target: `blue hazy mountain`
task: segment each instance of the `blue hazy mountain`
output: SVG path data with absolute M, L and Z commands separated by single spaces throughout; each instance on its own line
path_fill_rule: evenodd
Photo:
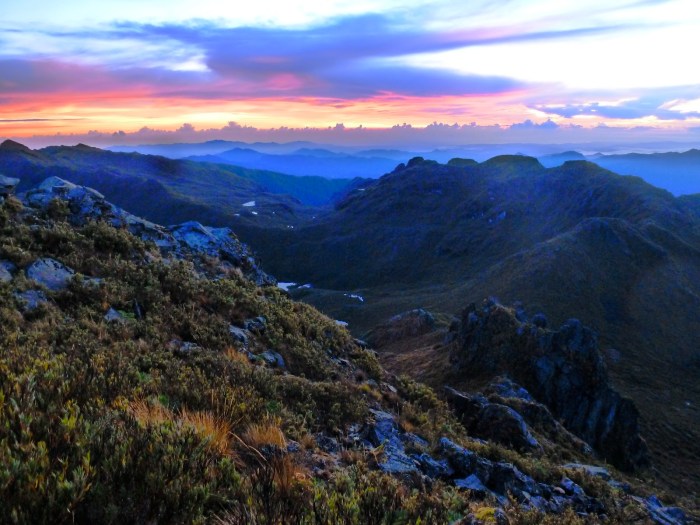
M 265 153 L 248 148 L 235 148 L 215 155 L 191 156 L 189 160 L 209 162 L 234 165 L 253 169 L 274 171 L 299 176 L 322 176 L 330 179 L 363 177 L 376 178 L 393 169 L 397 163 L 396 159 L 377 157 L 365 157 L 335 152 L 329 150 L 314 148 L 303 148 L 288 154 L 273 154 Z
M 553 167 L 558 166 L 569 160 L 589 160 L 607 169 L 623 175 L 632 175 L 640 177 L 652 185 L 665 189 L 676 195 L 684 195 L 700 193 L 700 149 L 691 149 L 683 152 L 643 153 L 613 154 L 600 154 L 585 156 L 577 151 L 571 151 L 539 157 L 540 162 L 546 167 Z

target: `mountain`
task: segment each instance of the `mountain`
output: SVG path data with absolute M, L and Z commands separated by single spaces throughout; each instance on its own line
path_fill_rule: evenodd
M 238 222 L 284 227 L 293 226 L 319 212 L 308 206 L 323 206 L 342 196 L 345 190 L 360 182 L 348 180 L 329 181 L 311 177 L 297 177 L 230 166 L 209 165 L 195 162 L 134 153 L 115 153 L 83 145 L 72 147 L 51 147 L 33 151 L 13 141 L 5 141 L 0 147 L 0 172 L 20 178 L 20 191 L 50 176 L 58 176 L 75 183 L 96 188 L 117 204 L 156 222 L 182 221 L 194 218 L 209 223 L 224 226 Z
M 594 162 L 600 166 L 620 174 L 639 176 L 652 185 L 668 190 L 675 195 L 700 193 L 700 150 L 692 149 L 684 152 L 610 154 L 600 154 L 584 157 L 576 152 L 567 152 L 541 157 L 540 161 L 547 167 L 557 166 L 568 160 L 580 160 L 584 158 Z
M 260 267 L 232 230 L 190 222 L 164 228 L 113 205 L 99 192 L 53 176 L 15 198 L 16 179 L 4 178 L 0 209 L 0 489 L 3 523 L 248 523 L 283 524 L 493 523 L 629 523 L 630 519 L 673 525 L 688 523 L 685 512 L 650 493 L 658 487 L 615 469 L 601 464 L 598 434 L 588 436 L 573 422 L 555 419 L 580 405 L 578 398 L 551 400 L 504 378 L 497 378 L 480 393 L 447 389 L 448 405 L 429 387 L 383 371 L 371 349 L 332 319 L 288 297 Z M 558 380 L 606 406 L 597 421 L 625 432 L 616 451 L 640 442 L 633 405 L 610 388 L 604 366 L 587 375 L 590 365 L 602 359 L 588 332 L 579 327 L 573 338 L 561 337 L 565 350 L 556 356 Z M 526 326 L 534 339 L 553 335 L 543 328 Z M 510 318 L 512 312 L 497 308 L 480 315 Z M 484 321 L 490 336 L 499 341 L 497 325 Z M 463 352 L 470 352 L 469 331 L 465 331 Z M 513 358 L 504 353 L 497 361 L 504 364 Z M 684 502 L 684 494 L 662 496 Z
M 244 142 L 221 140 L 212 140 L 207 142 L 194 143 L 151 144 L 130 146 L 112 146 L 106 149 L 111 151 L 125 153 L 137 153 L 162 156 L 175 159 L 198 155 L 215 155 L 236 148 L 248 148 L 267 153 L 289 153 L 302 148 L 314 148 L 319 146 L 311 142 L 297 141 L 288 143 L 258 142 L 249 144 Z
M 547 155 L 538 157 L 539 162 L 545 167 L 555 167 L 559 166 L 568 161 L 577 160 L 587 160 L 584 155 L 576 151 L 565 151 L 565 152 Z
M 396 161 L 390 158 L 358 156 L 332 152 L 327 150 L 303 148 L 288 154 L 269 154 L 246 148 L 235 148 L 215 155 L 195 156 L 189 157 L 190 160 L 228 164 L 261 170 L 275 171 L 293 175 L 309 175 L 320 176 L 331 179 L 360 177 L 365 178 L 376 178 L 390 170 L 396 165 Z
M 609 364 L 615 385 L 636 401 L 642 413 L 642 426 L 662 478 L 672 486 L 700 486 L 700 459 L 700 424 L 697 411 L 700 401 L 697 379 L 699 357 L 695 337 L 700 330 L 700 225 L 696 198 L 678 198 L 635 177 L 619 176 L 587 161 L 570 161 L 549 170 L 532 157 L 511 156 L 494 158 L 480 164 L 447 165 L 416 159 L 347 197 L 323 220 L 289 232 L 263 232 L 251 241 L 270 270 L 282 280 L 314 285 L 292 293 L 344 321 L 359 334 L 400 311 L 423 307 L 449 318 L 471 303 L 493 295 L 508 305 L 520 301 L 530 314 L 544 312 L 554 327 L 574 316 L 598 332 L 602 347 L 620 358 Z M 410 359 L 400 371 L 410 373 L 419 365 Z

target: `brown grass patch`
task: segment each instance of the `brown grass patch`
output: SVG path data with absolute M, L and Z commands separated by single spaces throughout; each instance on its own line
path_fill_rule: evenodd
M 241 437 L 244 443 L 250 447 L 258 449 L 266 445 L 271 445 L 282 449 L 286 449 L 287 443 L 284 434 L 280 428 L 280 419 L 276 418 L 271 418 L 260 423 L 250 425 Z

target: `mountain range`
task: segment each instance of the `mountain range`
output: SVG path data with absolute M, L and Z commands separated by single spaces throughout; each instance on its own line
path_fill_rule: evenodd
M 675 195 L 682 195 L 700 193 L 700 153 L 682 144 L 641 144 L 638 148 L 645 153 L 627 153 L 628 148 L 616 148 L 606 144 L 477 144 L 420 151 L 409 149 L 367 148 L 305 142 L 279 143 L 248 143 L 219 140 L 197 143 L 127 146 L 116 146 L 109 149 L 118 152 L 134 152 L 159 155 L 175 159 L 186 158 L 259 170 L 267 170 L 296 175 L 315 175 L 327 178 L 377 178 L 392 170 L 395 165 L 417 155 L 446 164 L 451 158 L 470 158 L 481 162 L 500 155 L 516 153 L 538 158 L 545 167 L 556 167 L 569 160 L 588 160 L 619 174 L 639 176 L 651 184 L 666 189 Z M 662 152 L 664 147 L 670 151 Z
M 250 177 L 238 176 L 246 170 L 133 154 L 111 153 L 85 147 L 30 150 L 9 142 L 0 147 L 0 173 L 21 179 L 18 191 L 45 176 L 61 174 L 74 182 L 94 186 L 117 204 L 148 219 L 167 224 L 195 219 L 216 226 L 229 226 L 257 252 L 266 270 L 284 282 L 311 283 L 303 287 L 288 286 L 290 293 L 344 322 L 359 336 L 398 313 L 423 306 L 446 328 L 465 306 L 491 296 L 504 304 L 518 304 L 528 317 L 541 312 L 555 328 L 574 316 L 597 332 L 615 387 L 635 401 L 659 482 L 674 490 L 697 491 L 700 486 L 700 394 L 697 381 L 700 359 L 695 338 L 700 329 L 700 201 L 697 195 L 677 197 L 636 177 L 618 175 L 587 161 L 575 160 L 547 169 L 535 158 L 516 155 L 496 157 L 480 163 L 458 158 L 444 164 L 416 157 L 378 179 L 349 182 L 333 205 L 307 206 L 288 196 L 267 191 Z M 439 388 L 450 375 L 437 366 L 449 352 L 439 333 L 429 346 L 407 338 L 400 345 L 410 360 L 384 361 L 392 372 L 413 374 Z
M 520 302 L 530 314 L 543 312 L 556 327 L 573 315 L 596 330 L 604 347 L 620 358 L 608 364 L 619 387 L 637 401 L 653 453 L 663 457 L 663 475 L 670 483 L 698 485 L 700 478 L 690 472 L 700 472 L 700 437 L 697 334 L 700 330 L 700 222 L 696 197 L 678 198 L 635 177 L 619 176 L 587 161 L 570 161 L 557 168 L 545 168 L 534 158 L 515 156 L 494 158 L 482 164 L 455 162 L 448 166 L 417 158 L 343 200 L 323 221 L 288 232 L 262 231 L 248 238 L 273 273 L 283 280 L 314 285 L 292 292 L 346 322 L 360 334 L 400 311 L 421 307 L 449 317 L 465 305 L 491 295 L 508 304 Z M 401 371 L 408 373 L 418 365 L 414 358 Z
M 556 331 L 491 301 L 481 308 L 469 307 L 453 333 L 454 374 L 469 376 L 478 369 L 493 378 L 477 390 L 444 389 L 443 399 L 430 387 L 383 369 L 369 345 L 314 308 L 289 299 L 230 228 L 215 228 L 192 221 L 167 227 L 140 218 L 106 200 L 101 192 L 52 176 L 16 195 L 21 179 L 0 176 L 0 474 L 1 521 L 9 523 L 200 523 L 292 525 L 385 525 L 391 523 L 516 523 L 626 524 L 631 520 L 670 525 L 686 525 L 696 507 L 688 490 L 654 494 L 661 487 L 648 476 L 649 458 L 635 405 L 612 387 L 594 333 L 576 320 Z M 392 319 L 394 334 L 412 334 L 400 327 L 416 319 L 431 325 L 431 314 L 421 312 Z M 523 369 L 526 362 L 534 373 L 511 373 L 522 385 L 503 375 Z

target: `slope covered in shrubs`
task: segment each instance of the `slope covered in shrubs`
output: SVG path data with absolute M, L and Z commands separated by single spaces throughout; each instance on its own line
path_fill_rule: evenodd
M 250 277 L 250 260 L 225 261 L 190 240 L 190 251 L 132 233 L 133 219 L 119 224 L 122 211 L 106 206 L 97 193 L 68 193 L 47 201 L 6 197 L 0 210 L 0 339 L 0 523 L 130 523 L 363 524 L 485 522 L 507 519 L 509 523 L 626 521 L 648 515 L 645 502 L 587 474 L 561 467 L 562 461 L 593 460 L 574 449 L 558 448 L 555 456 L 519 453 L 501 445 L 471 439 L 443 401 L 428 387 L 384 373 L 371 350 L 335 322 L 309 306 L 292 301 L 285 292 L 264 280 L 256 284 Z M 41 260 L 64 277 L 50 281 L 31 270 Z M 84 210 L 102 210 L 97 215 L 81 216 Z

